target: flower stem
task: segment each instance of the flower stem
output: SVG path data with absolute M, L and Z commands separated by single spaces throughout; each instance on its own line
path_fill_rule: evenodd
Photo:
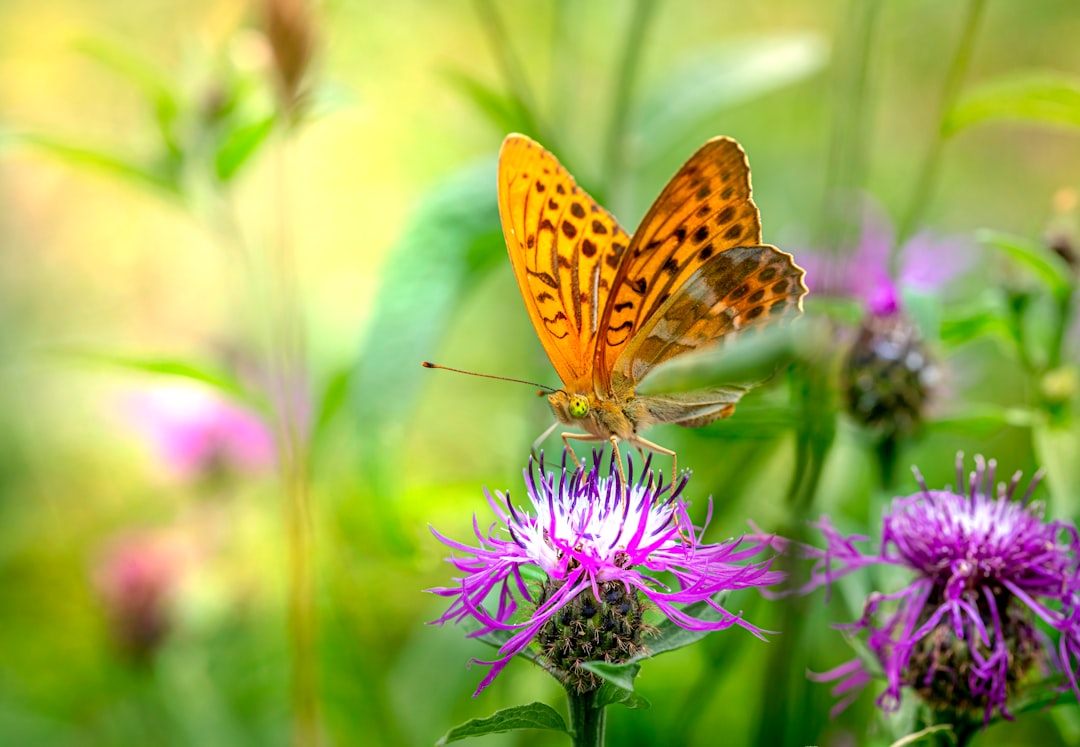
M 574 747 L 599 747 L 605 743 L 605 736 L 606 714 L 605 707 L 597 704 L 598 689 L 583 693 L 576 692 L 573 688 L 569 688 L 567 692 L 569 715 Z
M 847 53 L 836 57 L 836 80 L 837 92 L 825 172 L 824 204 L 822 209 L 819 242 L 836 251 L 848 245 L 860 227 L 859 222 L 851 220 L 850 203 L 854 192 L 863 186 L 869 127 L 869 110 L 868 101 L 871 55 L 878 16 L 883 3 L 850 0 L 850 31 L 844 33 Z
M 896 265 L 898 250 L 911 236 L 923 220 L 937 183 L 946 139 L 945 128 L 948 117 L 954 108 L 968 70 L 985 5 L 985 0 L 969 0 L 964 24 L 954 57 L 947 75 L 939 102 L 936 131 L 927 150 L 902 222 L 898 229 L 890 260 L 891 265 Z
M 626 130 L 630 115 L 631 103 L 641 59 L 645 36 L 657 4 L 655 0 L 638 0 L 634 5 L 619 64 L 615 84 L 615 96 L 607 134 L 601 183 L 608 187 L 608 204 L 618 207 L 620 202 L 615 195 L 616 191 L 625 193 L 623 171 L 626 161 Z
M 507 86 L 515 101 L 525 124 L 534 130 L 533 134 L 544 142 L 547 147 L 556 149 L 555 134 L 545 124 L 541 118 L 538 104 L 521 63 L 511 46 L 506 29 L 495 5 L 489 0 L 475 0 L 475 6 L 484 30 L 488 38 L 496 57 L 496 62 Z
M 306 380 L 304 357 L 305 342 L 289 213 L 289 181 L 293 172 L 289 164 L 291 128 L 284 131 L 276 149 L 275 193 L 273 197 L 278 224 L 272 241 L 270 266 L 273 306 L 271 316 L 270 399 L 274 407 L 288 547 L 288 617 L 292 670 L 291 695 L 293 719 L 293 744 L 299 747 L 313 747 L 319 744 L 319 716 L 318 712 L 312 550 L 312 526 L 308 477 L 308 445 L 301 401 Z

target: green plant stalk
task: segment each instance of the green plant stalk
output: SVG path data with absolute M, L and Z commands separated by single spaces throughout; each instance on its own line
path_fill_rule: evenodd
M 922 222 L 938 182 L 944 148 L 947 138 L 945 127 L 949 116 L 955 106 L 969 67 L 985 6 L 985 0 L 969 0 L 963 26 L 953 59 L 947 74 L 938 106 L 937 128 L 925 155 L 906 211 L 897 232 L 890 258 L 890 269 L 895 274 L 899 247 L 903 246 Z
M 569 0 L 556 0 L 552 5 L 552 25 L 550 42 L 549 105 L 550 123 L 554 131 L 562 131 L 574 102 L 574 77 L 577 67 L 577 56 L 571 52 L 571 46 L 575 47 L 572 51 L 576 53 L 576 44 L 572 45 L 568 43 L 572 40 L 576 42 L 574 18 L 571 13 L 571 6 Z
M 1075 288 L 1073 286 L 1068 292 L 1055 298 L 1056 303 L 1053 335 L 1050 347 L 1048 364 L 1047 368 L 1051 370 L 1061 365 L 1066 332 L 1071 319 L 1074 305 Z
M 567 693 L 569 716 L 569 724 L 572 734 L 574 747 L 599 747 L 605 744 L 606 707 L 597 705 L 596 700 L 598 694 L 596 690 L 578 694 L 573 688 L 568 688 Z
M 496 61 L 506 84 L 521 109 L 524 119 L 529 122 L 536 131 L 535 135 L 543 141 L 547 148 L 558 150 L 554 133 L 542 123 L 538 104 L 526 77 L 524 70 L 510 44 L 508 35 L 497 10 L 491 0 L 475 0 L 475 5 L 482 24 L 496 57 Z
M 307 379 L 305 372 L 305 336 L 298 290 L 294 245 L 290 221 L 290 178 L 294 172 L 290 167 L 291 129 L 284 129 L 275 149 L 274 202 L 278 224 L 271 245 L 270 268 L 274 311 L 271 317 L 271 397 L 274 409 L 288 548 L 288 622 L 292 670 L 291 699 L 293 718 L 293 744 L 299 747 L 315 747 L 320 742 L 315 645 L 315 628 L 308 443 L 299 400 Z
M 851 32 L 852 48 L 846 56 L 837 58 L 838 82 L 838 100 L 834 116 L 826 165 L 826 175 L 818 243 L 836 250 L 847 245 L 856 226 L 849 219 L 837 220 L 838 198 L 847 199 L 853 191 L 863 187 L 869 126 L 869 119 L 867 99 L 871 53 L 879 12 L 884 3 L 861 0 L 851 0 L 848 16 L 853 19 Z
M 626 135 L 639 68 L 646 35 L 657 4 L 655 0 L 637 0 L 634 5 L 616 75 L 612 111 L 606 138 L 601 184 L 606 185 L 608 193 L 607 200 L 612 206 L 621 206 L 621 195 L 626 194 L 628 185 L 623 182 L 627 151 Z
M 811 361 L 798 364 L 792 375 L 793 396 L 801 413 L 800 426 L 796 433 L 796 467 L 786 497 L 791 514 L 787 525 L 779 533 L 801 543 L 806 532 L 806 518 L 812 506 L 835 434 L 835 423 L 829 389 L 831 367 L 824 361 Z M 791 705 L 796 699 L 793 691 L 791 662 L 797 660 L 800 623 L 806 616 L 807 597 L 794 595 L 785 598 L 777 628 L 781 634 L 771 643 L 760 699 L 763 704 L 756 745 L 790 744 L 792 736 L 788 731 L 788 724 L 803 724 L 803 718 L 792 718 Z M 795 556 L 789 552 L 780 558 L 780 567 L 793 579 L 801 569 Z

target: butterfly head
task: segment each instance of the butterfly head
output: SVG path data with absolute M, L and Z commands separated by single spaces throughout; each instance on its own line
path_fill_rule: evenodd
M 576 420 L 581 420 L 587 417 L 592 408 L 588 395 L 580 394 L 570 394 L 563 390 L 557 390 L 548 396 L 549 403 L 559 420 L 569 424 Z

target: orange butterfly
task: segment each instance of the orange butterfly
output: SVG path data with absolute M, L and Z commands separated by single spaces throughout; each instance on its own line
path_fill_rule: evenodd
M 762 243 L 759 213 L 751 198 L 749 163 L 740 145 L 733 139 L 717 136 L 698 149 L 666 185 L 632 237 L 579 186 L 553 155 L 528 137 L 512 133 L 503 142 L 498 165 L 498 204 L 508 251 L 526 307 L 537 333 L 564 386 L 547 397 L 558 421 L 536 441 L 543 441 L 561 422 L 588 432 L 562 434 L 563 443 L 571 452 L 569 440 L 620 442 L 672 456 L 674 469 L 675 452 L 642 438 L 640 432 L 651 424 L 670 423 L 696 428 L 731 415 L 746 386 L 718 386 L 692 392 L 650 396 L 636 396 L 635 387 L 657 365 L 676 356 L 718 343 L 725 336 L 775 317 L 791 308 L 801 309 L 804 273 L 789 254 Z

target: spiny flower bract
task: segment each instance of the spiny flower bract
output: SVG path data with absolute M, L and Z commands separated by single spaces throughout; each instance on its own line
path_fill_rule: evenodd
M 453 585 L 429 590 L 450 600 L 450 607 L 435 623 L 471 621 L 479 627 L 469 634 L 476 637 L 503 630 L 510 634 L 493 662 L 491 668 L 474 694 L 488 686 L 509 661 L 536 641 L 542 662 L 567 685 L 587 690 L 600 684 L 574 665 L 592 659 L 621 662 L 646 651 L 641 639 L 648 630 L 641 613 L 650 606 L 684 629 L 708 632 L 738 625 L 761 637 L 762 631 L 722 607 L 715 597 L 722 592 L 777 583 L 784 577 L 766 562 L 744 563 L 769 545 L 767 541 L 707 543 L 702 539 L 705 528 L 692 525 L 682 494 L 689 476 L 684 475 L 672 489 L 646 460 L 641 476 L 635 481 L 632 461 L 627 458 L 629 490 L 623 487 L 612 456 L 608 477 L 600 476 L 600 456 L 570 472 L 564 452 L 561 470 L 546 472 L 543 457 L 524 471 L 529 505 L 524 509 L 515 505 L 508 493 L 484 491 L 497 520 L 484 532 L 474 516 L 475 547 L 452 540 L 431 529 L 442 542 L 462 554 L 447 559 L 460 573 Z M 717 613 L 706 620 L 687 613 L 683 606 L 703 601 Z M 530 588 L 528 567 L 538 568 L 547 580 Z M 554 641 L 562 632 L 576 640 Z M 559 651 L 577 651 L 573 656 L 559 655 Z

